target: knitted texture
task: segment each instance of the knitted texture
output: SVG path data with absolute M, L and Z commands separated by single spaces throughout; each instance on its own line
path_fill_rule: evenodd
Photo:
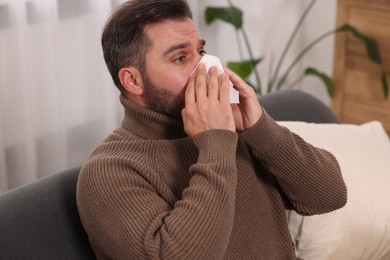
M 77 191 L 77 201 L 81 220 L 98 259 L 248 259 L 295 259 L 293 244 L 288 228 L 285 207 L 297 210 L 301 214 L 308 215 L 325 213 L 342 207 L 346 202 L 346 188 L 336 159 L 328 152 L 314 147 L 272 120 L 265 111 L 257 124 L 250 129 L 240 134 L 225 130 L 212 130 L 201 133 L 192 140 L 184 134 L 182 121 L 136 106 L 121 96 L 121 101 L 125 109 L 125 116 L 121 127 L 117 129 L 98 146 L 84 164 L 79 177 Z

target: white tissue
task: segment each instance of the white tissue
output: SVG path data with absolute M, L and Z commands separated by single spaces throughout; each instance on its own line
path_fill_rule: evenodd
M 205 64 L 206 69 L 206 73 L 208 73 L 209 70 L 212 66 L 216 66 L 218 69 L 219 74 L 222 74 L 224 70 L 223 71 L 223 66 L 220 61 L 218 57 L 211 55 L 205 54 L 201 59 L 198 64 L 201 63 Z M 230 102 L 231 104 L 235 104 L 239 103 L 239 92 L 235 89 L 233 88 L 233 84 L 230 80 Z M 208 82 L 208 77 L 207 79 L 207 84 Z

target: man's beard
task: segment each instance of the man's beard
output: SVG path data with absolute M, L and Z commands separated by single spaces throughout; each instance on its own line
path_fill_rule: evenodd
M 162 89 L 152 82 L 150 78 L 146 73 L 142 73 L 144 86 L 144 96 L 147 107 L 153 111 L 177 118 L 181 118 L 181 112 L 185 105 L 184 94 L 184 88 L 181 94 L 175 96 L 172 92 L 166 89 Z

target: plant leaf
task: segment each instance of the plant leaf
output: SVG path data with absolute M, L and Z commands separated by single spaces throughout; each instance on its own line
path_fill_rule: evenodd
M 264 57 L 262 57 L 251 61 L 253 66 L 254 69 L 259 63 L 261 63 L 263 61 Z
M 336 29 L 336 31 L 347 31 L 351 32 L 353 36 L 362 41 L 365 45 L 365 46 L 369 59 L 373 62 L 377 64 L 382 64 L 382 61 L 380 53 L 378 47 L 377 43 L 372 39 L 359 31 L 354 27 L 348 24 L 345 24 Z
M 334 87 L 332 78 L 331 78 L 327 75 L 325 73 L 321 72 L 314 68 L 310 67 L 305 70 L 305 76 L 309 76 L 309 75 L 318 77 L 325 85 L 327 89 L 327 91 L 330 97 L 333 97 L 334 91 Z
M 206 8 L 205 13 L 206 24 L 208 24 L 208 25 L 217 20 L 221 20 L 233 25 L 237 30 L 242 28 L 243 20 L 243 13 L 239 8 L 235 7 L 231 6 L 233 7 L 222 8 L 216 7 L 210 7 Z
M 262 57 L 258 59 L 251 61 L 252 60 L 247 60 L 235 62 L 232 61 L 227 63 L 227 67 L 233 71 L 239 76 L 244 79 L 247 79 L 253 71 L 256 66 L 262 61 Z
M 239 62 L 229 62 L 227 63 L 227 67 L 237 74 L 239 76 L 244 79 L 246 79 L 252 72 L 252 66 L 251 62 L 246 61 L 243 61 Z

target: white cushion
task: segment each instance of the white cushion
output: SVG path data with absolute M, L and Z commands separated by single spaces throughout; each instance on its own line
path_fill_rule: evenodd
M 307 260 L 336 259 L 346 260 L 351 259 L 390 259 L 390 141 L 380 122 L 375 121 L 360 125 L 334 124 L 318 124 L 299 122 L 278 122 L 303 138 L 315 146 L 326 149 L 334 154 L 338 160 L 348 189 L 348 201 L 346 206 L 341 209 L 326 214 L 307 217 L 303 217 L 294 212 L 289 212 L 289 225 L 292 236 L 296 243 L 297 257 Z

